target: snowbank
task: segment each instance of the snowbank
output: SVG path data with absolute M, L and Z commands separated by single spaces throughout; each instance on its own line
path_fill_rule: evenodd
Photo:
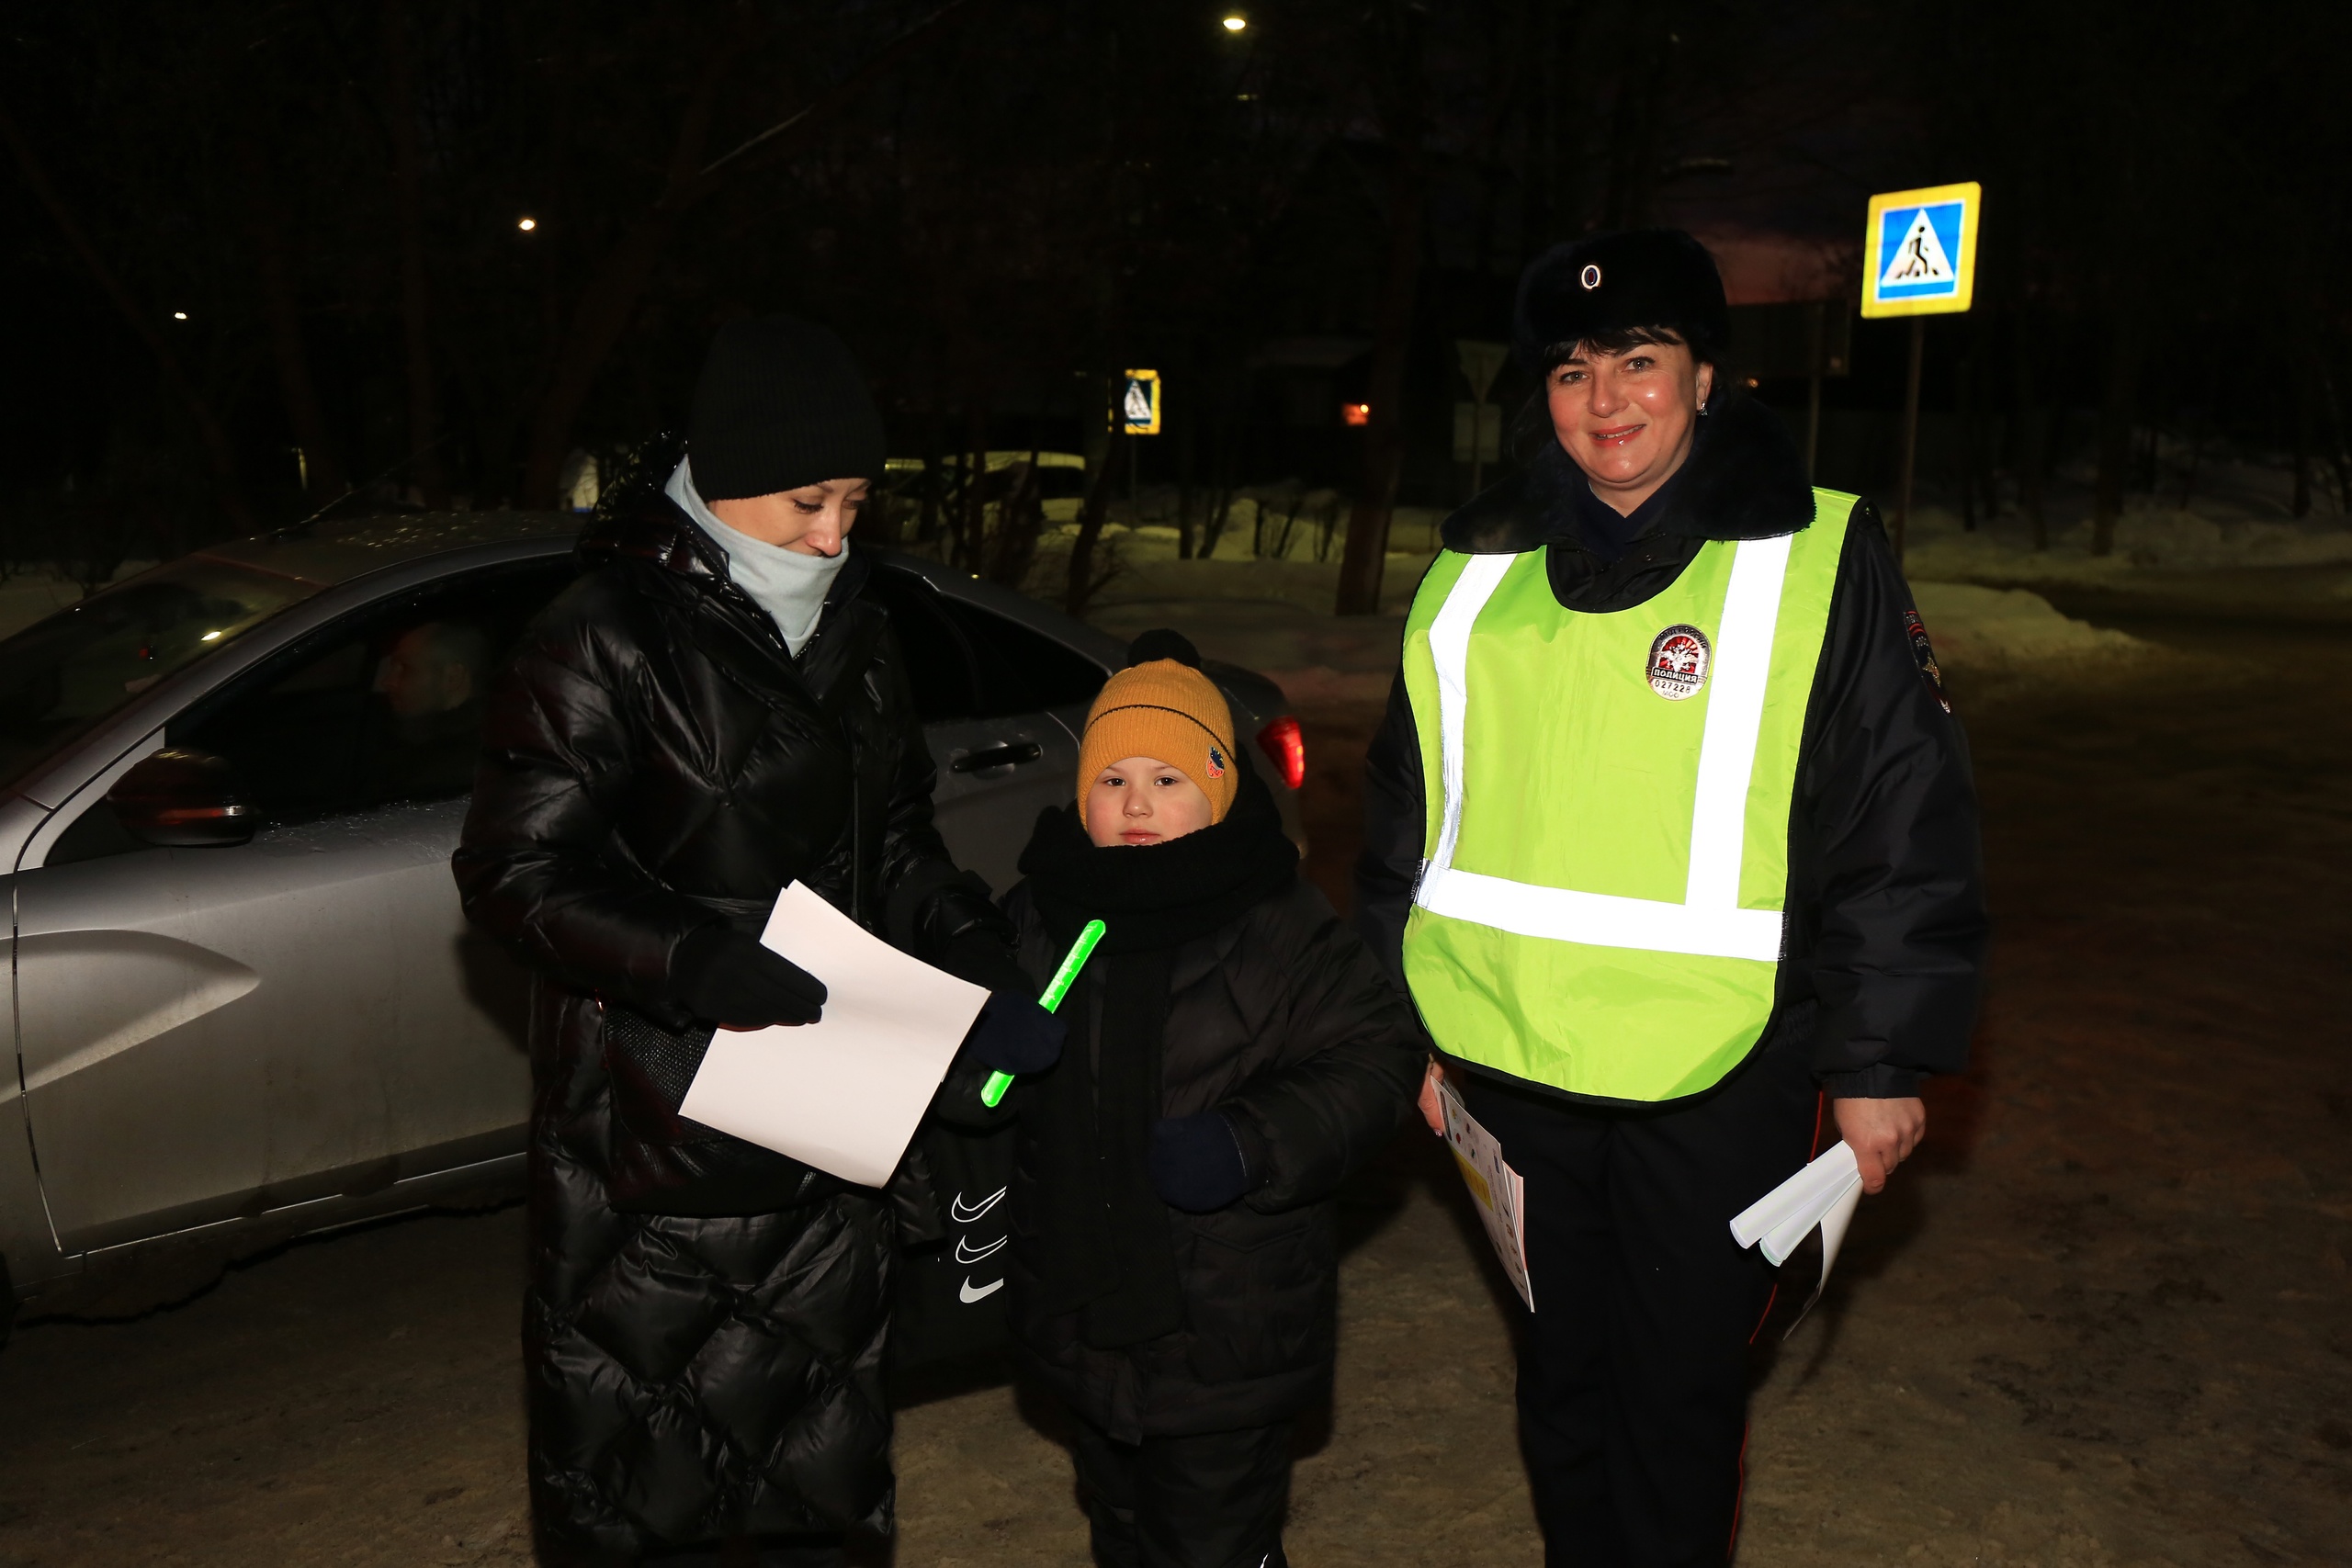
M 1329 614 L 1327 584 L 1306 584 L 1280 569 L 1301 564 L 1266 562 L 1254 573 L 1239 563 L 1170 563 L 1121 581 L 1128 594 L 1097 608 L 1091 617 L 1102 628 L 1124 638 L 1153 626 L 1173 626 L 1193 638 L 1205 655 L 1257 669 L 1280 683 L 1294 703 L 1311 708 L 1384 702 L 1398 663 L 1403 630 L 1402 608 L 1419 574 L 1419 561 L 1391 559 L 1394 614 L 1345 619 Z M 2007 679 L 2078 678 L 2087 667 L 2119 669 L 2154 651 L 2154 646 L 2127 634 L 2064 616 L 2036 592 L 1927 581 L 1914 583 L 1916 599 L 1940 662 L 1957 671 L 1996 673 Z M 1315 604 L 1285 597 L 1279 590 L 1311 586 L 1320 590 Z M 1154 580 L 1182 590 L 1158 597 L 1133 592 Z
M 2137 658 L 2154 646 L 2128 634 L 2064 616 L 2041 596 L 2022 589 L 2001 590 L 1966 583 L 1914 581 L 1915 600 L 1939 661 L 1960 668 L 1990 667 L 2014 671 L 2039 665 L 2073 670 L 2086 659 L 2107 661 Z
M 2024 520 L 2007 515 L 1968 532 L 1951 512 L 1931 506 L 1915 512 L 1909 524 L 1905 568 L 1913 579 L 2069 581 L 2125 588 L 2153 573 L 2177 573 L 2209 570 L 2352 566 L 2352 531 L 2340 517 L 2283 521 L 2240 517 L 2216 519 L 2195 511 L 2144 505 L 2130 508 L 2118 522 L 2114 551 L 2105 558 L 2091 555 L 2092 524 L 2086 517 L 2064 525 L 2052 518 L 2049 550 L 2035 552 Z

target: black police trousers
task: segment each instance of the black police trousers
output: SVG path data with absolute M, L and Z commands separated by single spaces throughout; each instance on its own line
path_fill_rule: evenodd
M 1093 1556 L 1100 1568 L 1285 1568 L 1281 1538 L 1290 1483 L 1292 1422 L 1211 1434 L 1145 1438 L 1139 1444 L 1120 1443 L 1081 1418 L 1077 1420 L 1076 1469 L 1090 1517 Z
M 1591 1109 L 1464 1073 L 1464 1101 L 1524 1180 L 1526 1242 L 1534 1313 L 1522 1318 L 1517 1393 L 1521 1442 L 1551 1568 L 1687 1568 L 1726 1562 L 1736 1538 L 1743 1470 L 1750 1343 L 1770 1304 L 1775 1271 L 1730 1235 L 1729 1220 L 1806 1163 L 1817 1136 L 1834 1136 L 1810 1068 L 1810 1030 L 1785 1030 L 1709 1095 L 1657 1110 Z

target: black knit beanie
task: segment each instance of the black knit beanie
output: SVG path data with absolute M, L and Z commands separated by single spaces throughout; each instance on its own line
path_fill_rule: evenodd
M 721 327 L 711 344 L 695 389 L 690 419 L 688 453 L 695 491 L 706 501 L 768 495 L 827 479 L 882 475 L 886 448 L 880 417 L 850 351 L 832 330 L 793 317 L 737 320 Z

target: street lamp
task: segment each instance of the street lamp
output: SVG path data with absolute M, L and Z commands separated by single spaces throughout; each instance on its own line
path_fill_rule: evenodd
M 175 310 L 172 314 L 174 321 L 184 321 L 188 320 L 187 313 L 182 310 Z
M 519 219 L 517 225 L 518 230 L 524 232 L 530 232 L 535 231 L 537 225 L 535 218 L 526 216 Z
M 1221 20 L 1221 26 L 1229 33 L 1238 34 L 1243 32 L 1249 25 L 1247 17 L 1238 13 L 1226 15 Z

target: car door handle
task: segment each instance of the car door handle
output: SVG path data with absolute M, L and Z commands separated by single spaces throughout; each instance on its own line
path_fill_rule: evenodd
M 1042 757 L 1042 747 L 1033 740 L 1006 743 L 970 752 L 954 759 L 949 765 L 952 773 L 963 773 L 1019 765 L 1037 761 Z

